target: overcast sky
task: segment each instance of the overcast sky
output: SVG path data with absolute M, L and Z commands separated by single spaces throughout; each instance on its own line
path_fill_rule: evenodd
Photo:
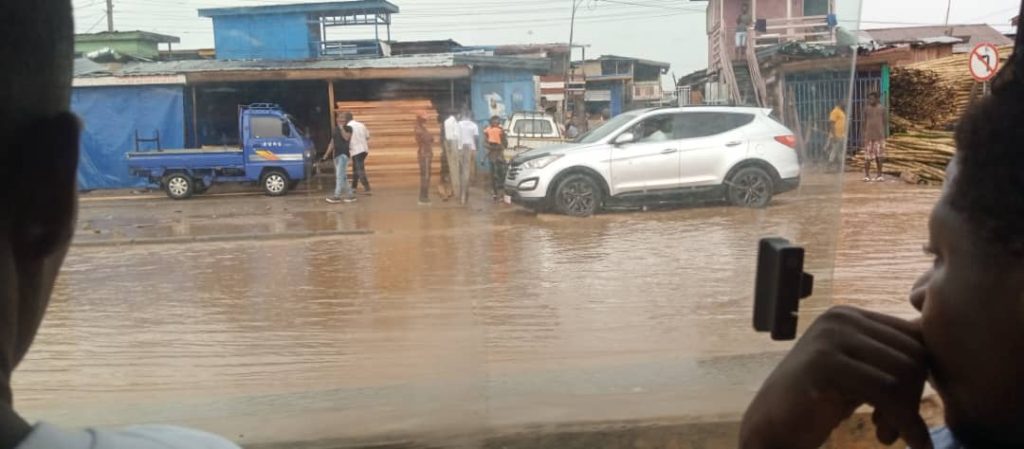
M 616 54 L 671 62 L 674 75 L 681 76 L 706 66 L 705 2 L 681 0 L 584 0 L 578 11 L 575 30 L 575 42 L 590 45 L 587 55 Z M 484 0 L 472 1 L 450 0 L 390 0 L 401 8 L 401 13 L 394 16 L 391 36 L 396 40 L 423 40 L 451 38 L 466 45 L 567 42 L 569 37 L 569 22 L 572 0 Z M 212 19 L 197 17 L 196 9 L 209 7 L 246 6 L 303 2 L 294 0 L 113 0 L 115 30 L 143 30 L 179 36 L 182 41 L 179 48 L 213 48 Z M 862 16 L 861 28 L 906 26 L 943 23 L 946 12 L 946 2 L 938 0 L 866 0 L 862 1 L 837 0 L 842 25 L 853 27 L 858 15 Z M 1009 31 L 1009 21 L 1019 8 L 1018 0 L 952 0 L 951 23 L 988 23 L 1003 31 Z M 104 31 L 106 27 L 105 0 L 74 0 L 77 33 Z M 345 36 L 372 38 L 373 28 L 354 27 Z

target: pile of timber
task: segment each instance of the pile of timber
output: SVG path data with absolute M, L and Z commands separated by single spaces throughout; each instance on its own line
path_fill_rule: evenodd
M 370 146 L 370 155 L 366 160 L 367 171 L 371 178 L 375 174 L 394 174 L 416 176 L 419 170 L 417 156 L 418 147 L 414 133 L 417 115 L 423 115 L 427 120 L 427 127 L 433 135 L 435 140 L 433 166 L 435 173 L 440 171 L 440 127 L 437 110 L 430 99 L 412 99 L 376 101 L 345 101 L 336 103 L 336 113 L 341 114 L 351 112 L 356 120 L 366 125 L 371 135 Z
M 980 97 L 982 93 L 982 85 L 974 80 L 968 70 L 969 52 L 946 57 L 912 64 L 906 68 L 933 72 L 938 76 L 942 84 L 951 89 L 952 96 L 945 98 L 935 95 L 936 99 L 940 100 L 948 106 L 950 110 L 949 115 L 944 118 L 938 128 L 947 129 L 962 115 L 973 99 Z M 999 48 L 1001 65 L 1005 65 L 1012 52 L 1012 47 L 1008 46 Z M 897 95 L 893 88 L 893 96 Z M 928 124 L 921 124 L 922 127 Z
M 952 132 L 923 130 L 912 130 L 906 133 L 892 136 L 887 142 L 884 169 L 886 174 L 897 176 L 910 183 L 931 185 L 942 184 L 945 180 L 945 169 L 955 153 L 955 146 Z M 864 164 L 863 157 L 855 157 L 851 165 L 862 171 Z
M 891 77 L 891 112 L 894 118 L 891 124 L 893 132 L 904 132 L 910 129 L 910 123 L 920 127 L 933 129 L 942 128 L 955 113 L 955 105 L 949 100 L 956 97 L 955 89 L 935 71 L 931 70 L 911 68 L 894 68 Z

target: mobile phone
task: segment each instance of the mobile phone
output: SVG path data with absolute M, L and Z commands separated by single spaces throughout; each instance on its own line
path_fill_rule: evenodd
M 791 244 L 788 240 L 776 237 L 760 239 L 758 254 L 758 262 L 755 285 L 753 324 L 757 332 L 770 332 L 772 339 L 777 341 L 794 340 L 796 333 L 800 300 L 813 294 L 813 276 L 803 271 L 805 248 Z

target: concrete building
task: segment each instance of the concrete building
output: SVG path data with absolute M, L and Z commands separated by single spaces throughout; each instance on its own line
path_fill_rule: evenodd
M 663 99 L 662 76 L 668 73 L 670 67 L 669 63 L 622 56 L 606 55 L 595 59 L 584 61 L 583 68 L 586 85 L 585 101 L 588 116 L 595 116 L 607 111 L 612 117 L 625 111 L 644 107 L 661 106 Z
M 171 44 L 180 43 L 179 37 L 141 31 L 114 31 L 88 34 L 75 34 L 74 52 L 78 55 L 83 55 L 91 52 L 109 49 L 133 58 L 151 60 L 157 60 L 160 56 L 159 44 L 167 44 L 167 50 L 171 51 Z

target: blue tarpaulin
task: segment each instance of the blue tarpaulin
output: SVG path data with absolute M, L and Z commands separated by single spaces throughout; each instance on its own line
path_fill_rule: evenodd
M 83 190 L 117 188 L 141 187 L 146 185 L 146 180 L 131 176 L 127 168 L 125 156 L 127 152 L 134 151 L 136 129 L 142 138 L 153 138 L 158 131 L 162 148 L 184 148 L 185 120 L 184 86 L 145 86 L 81 87 L 73 89 L 71 108 L 83 121 L 84 127 L 81 139 L 78 179 L 79 188 Z M 144 150 L 155 149 L 155 144 L 143 143 L 139 148 Z

